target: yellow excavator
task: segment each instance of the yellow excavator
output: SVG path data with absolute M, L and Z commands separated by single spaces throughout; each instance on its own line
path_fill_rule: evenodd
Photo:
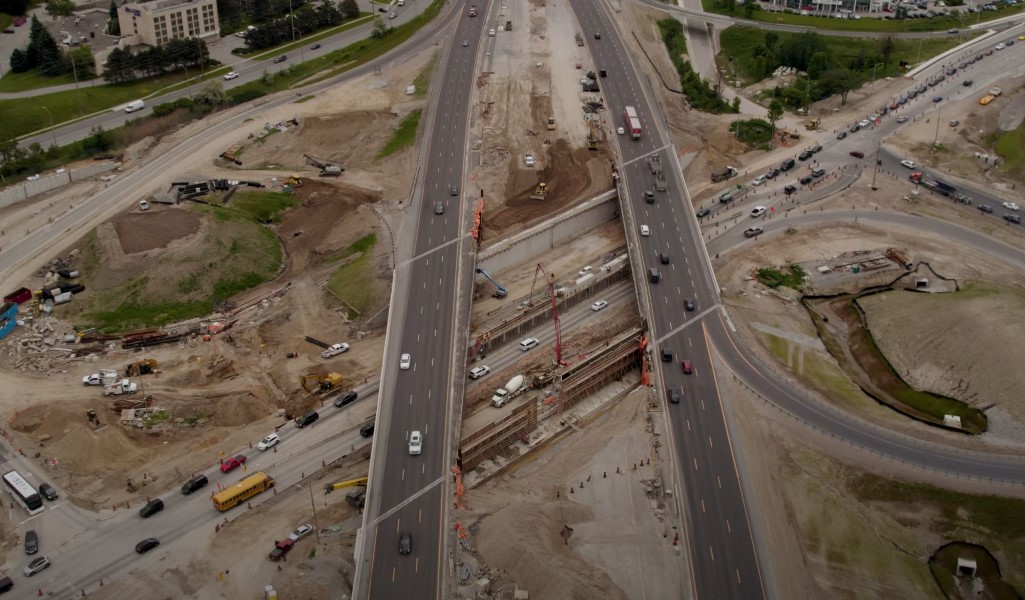
M 325 484 L 325 488 L 326 494 L 336 490 L 348 487 L 361 486 L 365 487 L 368 481 L 368 477 L 363 477 L 345 481 Z
M 319 391 L 324 392 L 339 388 L 343 382 L 343 378 L 340 373 L 333 372 L 326 375 L 314 374 L 307 374 L 300 376 L 300 384 L 305 391 L 312 393 Z

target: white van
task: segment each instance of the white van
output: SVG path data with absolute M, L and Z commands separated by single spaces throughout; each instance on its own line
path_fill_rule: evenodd
M 127 113 L 131 113 L 140 110 L 145 107 L 144 101 L 140 100 L 134 100 L 124 107 L 124 111 Z
M 488 35 L 493 38 L 496 34 L 496 30 L 493 28 L 491 28 Z
M 520 351 L 528 351 L 538 346 L 540 342 L 535 338 L 526 338 L 519 343 Z

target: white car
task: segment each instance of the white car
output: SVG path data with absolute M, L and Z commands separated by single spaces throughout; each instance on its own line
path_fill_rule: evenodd
M 400 370 L 408 370 L 411 365 L 411 357 L 409 353 L 405 353 L 400 356 L 400 364 L 399 366 Z
M 409 455 L 420 455 L 422 451 L 422 443 L 423 441 L 421 432 L 418 430 L 411 432 L 409 440 Z
M 909 169 L 913 169 L 917 166 L 915 162 L 911 160 L 906 159 L 901 161 L 901 165 Z
M 902 115 L 897 118 L 897 122 L 900 123 L 904 123 L 908 121 L 909 119 L 906 115 Z
M 623 127 L 618 127 L 617 130 L 618 135 L 625 135 L 625 128 Z
M 1005 208 L 1009 210 L 1015 211 L 1019 211 L 1020 209 L 1019 205 L 1013 202 L 1003 202 L 1002 205 Z
M 591 309 L 596 312 L 601 310 L 608 306 L 608 302 L 603 300 L 598 300 L 591 305 Z
M 350 346 L 346 343 L 335 343 L 321 353 L 321 358 L 330 358 L 337 355 L 345 352 L 349 350 Z
M 290 534 L 288 539 L 294 542 L 299 541 L 313 532 L 313 527 L 308 524 L 301 525 Z
M 271 448 L 276 445 L 279 441 L 279 437 L 277 433 L 272 433 L 264 438 L 259 442 L 257 446 L 258 450 L 265 451 Z
M 858 124 L 861 128 L 865 128 L 869 126 L 871 122 L 867 119 L 862 119 Z
M 578 276 L 582 276 L 586 275 L 592 271 L 592 267 L 589 265 L 584 267 L 578 272 Z
M 150 204 L 145 200 L 141 200 L 139 203 L 139 207 L 140 211 L 148 211 L 150 207 Z
M 1005 49 L 1006 47 L 1007 46 L 1003 43 L 998 43 L 995 47 L 995 49 L 999 51 Z
M 471 369 L 469 373 L 469 377 L 475 380 L 480 378 L 490 373 L 490 368 L 485 365 L 480 365 Z
M 751 211 L 750 215 L 752 218 L 756 218 L 760 217 L 766 213 L 767 209 L 763 206 L 755 206 Z
M 388 18 L 391 19 L 395 19 L 397 16 L 398 15 L 394 12 L 390 12 Z
M 646 225 L 640 225 L 639 229 L 640 231 L 640 235 L 646 237 L 650 235 L 650 230 L 648 226 Z
M 224 81 L 232 80 L 238 77 L 239 77 L 239 73 L 232 71 L 223 76 Z
M 753 186 L 757 186 L 756 187 L 761 185 L 765 182 L 766 178 L 765 175 L 761 175 L 757 177 L 751 182 L 752 187 Z
M 524 161 L 526 166 L 529 167 L 534 167 L 535 165 L 535 160 L 532 154 L 527 154 L 525 155 L 524 156 Z

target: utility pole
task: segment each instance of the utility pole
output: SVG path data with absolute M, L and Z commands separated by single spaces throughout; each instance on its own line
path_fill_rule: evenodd
M 313 493 L 313 486 L 311 481 L 308 487 L 309 488 L 311 503 L 311 507 L 313 511 L 313 525 L 317 543 L 319 547 L 320 542 L 319 535 L 319 527 L 317 523 L 316 511 L 314 498 Z
M 937 119 L 936 128 L 933 145 L 934 152 L 938 142 L 938 135 L 940 127 L 942 106 L 938 106 L 936 118 Z
M 873 191 L 877 190 L 876 183 L 876 177 L 878 173 L 879 169 L 880 161 L 879 157 L 881 146 L 881 141 L 879 141 L 877 145 L 877 151 L 875 155 L 875 165 L 872 182 L 870 187 Z

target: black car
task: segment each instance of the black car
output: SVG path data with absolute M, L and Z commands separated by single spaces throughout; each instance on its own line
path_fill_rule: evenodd
M 816 145 L 809 149 L 809 151 L 813 154 L 820 152 L 822 149 L 821 145 L 817 144 Z
M 294 420 L 295 426 L 298 428 L 302 428 L 312 424 L 319 420 L 319 414 L 315 411 L 311 411 L 299 417 Z
M 779 169 L 784 172 L 789 170 L 795 166 L 795 161 L 792 157 L 784 161 L 780 166 Z
M 844 131 L 842 131 L 837 135 L 837 139 L 840 140 L 842 140 L 846 138 L 848 134 Z
M 318 43 L 311 46 L 311 50 L 316 50 L 321 48 L 321 44 Z
M 1016 214 L 1004 214 L 1002 218 L 1010 223 L 1021 224 L 1022 220 L 1020 216 Z
M 599 40 L 601 39 L 601 35 L 600 32 L 594 32 L 594 39 Z
M 409 532 L 403 532 L 400 534 L 399 547 L 399 553 L 402 555 L 407 555 L 411 553 L 413 540 L 412 539 L 412 534 Z
M 140 554 L 143 554 L 157 547 L 160 543 L 158 539 L 154 538 L 146 538 L 138 543 L 135 548 L 136 552 Z
M 375 427 L 375 422 L 371 422 L 364 425 L 360 428 L 360 435 L 363 437 L 370 437 L 373 435 Z
M 749 238 L 752 237 L 756 237 L 763 233 L 763 228 L 758 226 L 749 228 L 744 231 L 744 236 Z
M 977 207 L 980 212 L 987 213 L 993 213 L 993 209 L 991 206 L 987 205 L 980 205 Z
M 655 203 L 655 196 L 654 192 L 650 191 L 645 191 L 643 194 L 645 202 L 651 204 Z
M 710 210 L 710 209 L 706 207 L 702 207 L 697 211 L 696 215 L 698 218 L 702 218 L 709 215 L 711 211 Z
M 276 64 L 285 62 L 287 59 L 287 55 L 282 55 L 276 58 L 272 61 Z
M 355 390 L 351 390 L 340 396 L 334 399 L 334 405 L 337 407 L 341 407 L 353 402 L 358 398 L 358 394 Z
M 662 362 L 673 362 L 674 357 L 672 349 L 667 348 L 662 348 L 661 351 Z
M 607 77 L 608 74 L 606 69 L 600 69 L 599 72 L 600 77 Z
M 822 168 L 817 168 L 812 171 L 812 176 L 815 178 L 819 178 L 825 175 L 826 171 Z
M 785 186 L 784 190 L 785 194 L 789 195 L 795 193 L 797 190 L 796 186 L 792 184 L 789 184 Z
M 659 259 L 662 264 L 669 264 L 670 260 L 670 257 L 668 253 L 664 253 L 660 252 L 658 255 Z
M 164 502 L 158 498 L 150 501 L 140 509 L 139 513 L 142 518 L 148 518 L 154 514 L 163 510 L 164 508 Z
M 773 168 L 766 172 L 765 177 L 769 179 L 773 179 L 779 175 L 780 173 L 780 169 L 778 168 Z
M 798 157 L 800 161 L 804 161 L 808 159 L 812 156 L 812 152 L 808 150 L 806 150 L 801 152 Z
M 859 131 L 860 131 L 861 127 L 860 125 L 856 123 L 850 130 L 850 133 L 855 133 Z
M 47 483 L 42 483 L 39 487 L 39 492 L 46 500 L 51 501 L 55 501 L 58 499 L 58 495 L 55 489 Z
M 974 83 L 974 81 L 970 79 L 966 80 L 965 80 L 962 85 L 965 87 L 971 87 Z
M 685 300 L 684 304 L 687 311 L 694 311 L 695 309 L 695 300 L 689 298 Z
M 810 175 L 805 175 L 800 179 L 800 183 L 803 185 L 807 185 L 813 181 L 813 177 Z
M 682 394 L 679 388 L 673 388 L 668 389 L 668 398 L 671 403 L 676 404 L 680 403 L 682 398 Z
M 38 536 L 35 530 L 30 530 L 25 533 L 24 545 L 25 553 L 28 555 L 33 555 L 37 553 L 39 548 Z
M 204 487 L 208 484 L 208 479 L 206 475 L 200 474 L 192 477 L 181 486 L 181 493 L 184 495 L 188 495 Z

